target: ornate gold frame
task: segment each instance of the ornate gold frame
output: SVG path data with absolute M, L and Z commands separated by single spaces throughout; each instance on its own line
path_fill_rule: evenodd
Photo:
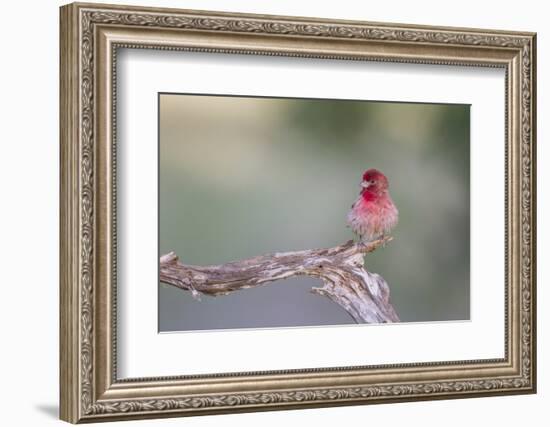
M 92 4 L 73 4 L 61 7 L 61 39 L 60 128 L 61 142 L 60 347 L 61 419 L 71 422 L 97 421 L 358 404 L 535 392 L 536 377 L 535 306 L 535 211 L 535 37 L 534 33 L 418 26 L 271 16 L 235 14 Z M 307 57 L 500 67 L 506 70 L 506 177 L 506 284 L 505 358 L 501 359 L 403 365 L 228 374 L 189 377 L 116 380 L 116 301 L 115 165 L 114 153 L 116 57 L 117 47 L 144 48 Z

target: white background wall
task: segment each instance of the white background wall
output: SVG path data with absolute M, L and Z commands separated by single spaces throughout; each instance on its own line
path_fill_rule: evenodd
M 0 67 L 0 201 L 0 325 L 1 329 L 0 382 L 1 419 L 3 425 L 43 426 L 57 424 L 58 380 L 58 71 L 58 6 L 63 4 L 55 0 L 5 2 L 2 6 L 2 63 Z M 550 34 L 544 2 L 525 0 L 520 2 L 500 1 L 485 2 L 464 0 L 460 2 L 413 1 L 362 2 L 351 0 L 328 1 L 282 0 L 272 1 L 218 0 L 146 1 L 134 0 L 133 4 L 214 10 L 303 16 L 534 31 L 538 32 L 538 141 L 538 190 L 538 249 L 539 253 L 538 286 L 539 316 L 538 325 L 539 395 L 501 397 L 260 413 L 149 421 L 128 422 L 123 425 L 163 425 L 212 426 L 216 425 L 265 426 L 311 424 L 325 426 L 349 423 L 361 425 L 397 425 L 404 422 L 413 426 L 523 425 L 534 426 L 547 425 L 550 381 L 547 367 L 550 351 L 550 340 L 548 336 L 550 295 L 546 287 L 550 272 L 546 259 L 550 256 L 549 232 L 550 194 L 546 189 L 550 176 L 550 168 L 543 169 L 550 162 L 550 151 L 545 144 L 550 129 L 542 119 L 550 115 L 550 103 L 546 76 L 550 75 Z

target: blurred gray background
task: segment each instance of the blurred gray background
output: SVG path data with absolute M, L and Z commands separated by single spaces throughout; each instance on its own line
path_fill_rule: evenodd
M 392 234 L 394 241 L 366 257 L 366 268 L 383 276 L 390 285 L 392 302 L 403 321 L 469 320 L 469 105 L 396 103 L 361 101 L 260 98 L 159 94 L 160 143 L 159 244 L 160 255 L 175 250 L 182 262 L 190 264 L 217 264 L 271 252 L 333 246 L 354 237 L 346 225 L 346 215 L 359 192 L 359 183 L 364 170 L 376 166 L 390 179 L 390 192 L 400 212 L 399 224 Z M 344 310 L 327 299 L 310 293 L 309 288 L 320 285 L 316 280 L 304 277 L 281 281 L 219 297 L 202 296 L 202 301 L 195 301 L 189 293 L 159 282 L 159 332 L 192 330 L 349 324 L 354 322 Z

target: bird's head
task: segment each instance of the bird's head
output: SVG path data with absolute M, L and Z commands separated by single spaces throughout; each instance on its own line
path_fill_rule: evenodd
M 368 191 L 374 193 L 383 193 L 388 189 L 389 185 L 388 180 L 384 174 L 379 171 L 375 169 L 370 169 L 365 171 L 362 178 L 361 186 L 363 191 Z

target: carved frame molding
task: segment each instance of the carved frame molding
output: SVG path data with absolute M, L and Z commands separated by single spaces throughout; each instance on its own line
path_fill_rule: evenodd
M 86 4 L 73 4 L 61 7 L 61 83 L 60 87 L 61 183 L 61 216 L 60 345 L 61 419 L 75 422 L 307 407 L 534 392 L 536 383 L 535 300 L 536 194 L 535 169 L 535 33 L 526 33 L 313 19 Z M 506 336 L 505 359 L 264 372 L 183 377 L 116 380 L 116 149 L 116 53 L 118 48 L 160 49 L 359 60 L 495 67 L 506 68 L 506 226 Z

